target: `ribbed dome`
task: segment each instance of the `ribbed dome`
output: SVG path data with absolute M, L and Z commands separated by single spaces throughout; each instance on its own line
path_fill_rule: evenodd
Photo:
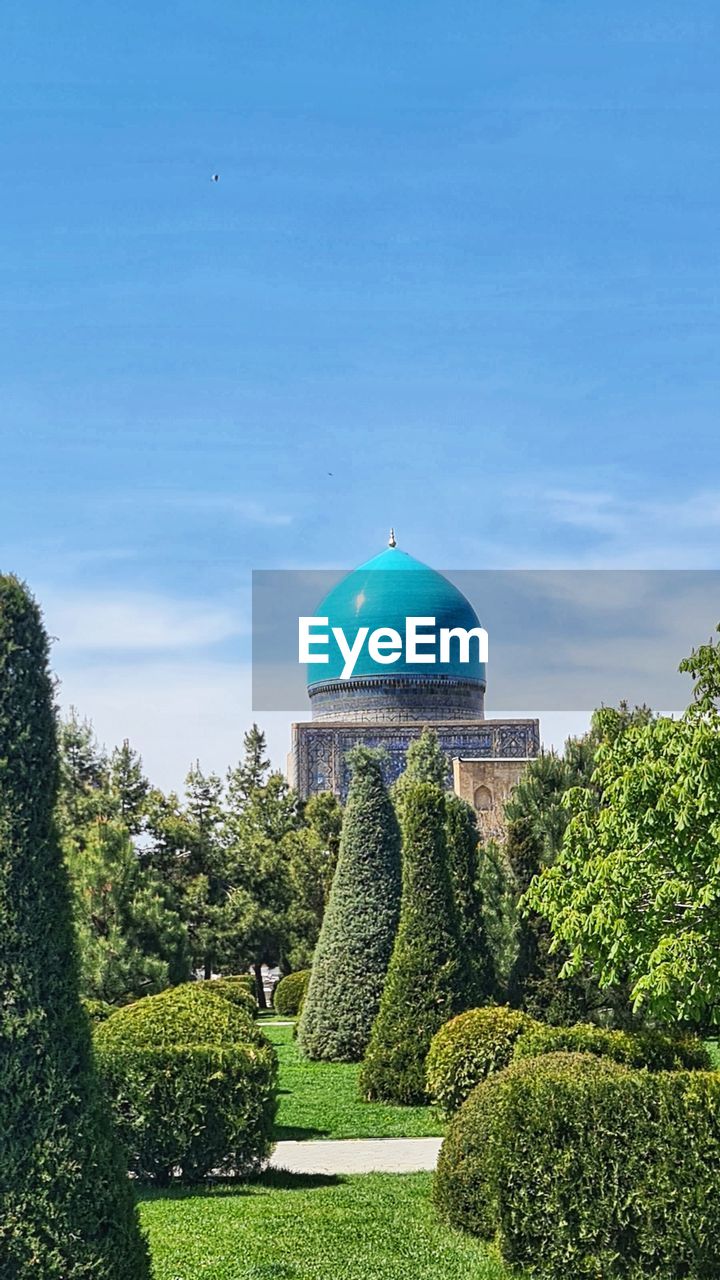
M 442 575 L 393 545 L 352 572 L 332 589 L 315 611 L 315 616 L 328 617 L 330 627 L 341 627 L 351 643 L 359 627 L 366 626 L 372 631 L 378 628 L 393 628 L 404 638 L 407 616 L 435 618 L 436 629 L 459 627 L 470 629 L 480 625 L 476 612 L 462 593 Z M 406 662 L 404 655 L 391 665 L 375 663 L 364 645 L 351 677 L 342 684 L 408 681 L 416 685 L 420 681 L 436 684 L 451 681 L 485 687 L 485 665 L 477 660 L 477 645 L 470 645 L 476 659 L 471 663 L 460 663 L 457 641 L 451 647 L 452 661 L 442 664 L 438 661 L 431 664 Z M 308 685 L 311 696 L 321 686 L 340 680 L 343 663 L 336 646 L 330 645 L 329 663 L 308 665 Z

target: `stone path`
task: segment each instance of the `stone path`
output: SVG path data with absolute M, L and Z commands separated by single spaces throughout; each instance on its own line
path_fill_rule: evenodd
M 304 1174 L 347 1174 L 377 1172 L 397 1173 L 434 1170 L 442 1140 L 438 1138 L 386 1138 L 306 1141 L 282 1141 L 277 1143 L 269 1167 Z

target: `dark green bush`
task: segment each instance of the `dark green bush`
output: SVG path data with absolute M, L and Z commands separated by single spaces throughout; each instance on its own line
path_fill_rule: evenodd
M 265 1039 L 246 1011 L 212 990 L 217 983 L 210 981 L 186 984 L 140 1000 L 117 1010 L 95 1030 L 95 1043 L 102 1047 L 148 1046 L 152 1047 L 199 1043 L 221 1045 L 240 1043 L 266 1044 Z
M 80 1004 L 78 959 L 72 922 L 70 889 L 54 822 L 58 782 L 58 762 L 53 683 L 48 667 L 48 645 L 39 610 L 23 585 L 13 577 L 0 575 L 0 1276 L 13 1280 L 148 1280 L 150 1269 L 146 1246 L 138 1227 L 132 1189 L 93 1064 L 89 1022 Z
M 432 1100 L 448 1115 L 456 1111 L 476 1086 L 489 1075 L 510 1065 L 517 1038 L 534 1025 L 532 1020 L 524 1013 L 502 1006 L 491 1006 L 465 1012 L 445 1023 L 432 1039 L 426 1062 L 427 1090 Z
M 246 1177 L 260 1168 L 270 1152 L 275 1106 L 275 1060 L 271 1048 L 245 1044 L 223 1045 L 202 1045 L 129 1046 L 97 1046 L 97 1061 L 114 1110 L 117 1131 L 128 1153 L 129 1167 L 138 1177 L 164 1185 L 175 1175 L 185 1182 L 197 1182 L 213 1169 Z
M 453 1120 L 441 1151 L 434 1187 L 435 1201 L 448 1221 L 486 1238 L 496 1237 L 505 1262 L 540 1280 L 713 1280 L 717 1275 L 717 1241 L 720 1230 L 720 1076 L 714 1072 L 638 1072 L 597 1056 L 559 1053 L 519 1061 L 478 1087 Z
M 382 999 L 360 1075 L 360 1089 L 364 1098 L 416 1105 L 426 1101 L 425 1061 L 432 1037 L 444 1022 L 467 1006 L 472 979 L 459 935 L 447 863 L 445 832 L 445 799 L 440 787 L 430 783 L 409 783 L 403 795 L 403 889 L 400 921 Z
M 315 955 L 309 985 L 298 1026 L 298 1040 L 304 1052 L 312 1059 L 357 1060 L 363 1055 L 380 1001 L 398 921 L 401 888 L 400 835 L 397 820 L 383 778 L 379 753 L 359 747 L 347 754 L 353 774 L 344 815 L 338 861 Z
M 206 988 L 202 983 L 198 986 L 208 994 L 221 996 L 237 1006 L 253 1018 L 257 1015 L 258 1009 L 254 991 L 254 982 L 250 978 L 247 984 L 243 977 L 233 977 L 208 980 Z
M 273 1006 L 276 1012 L 284 1016 L 294 1016 L 299 1013 L 308 988 L 311 970 L 301 970 L 287 975 L 278 982 L 273 994 Z
M 114 1006 L 102 1000 L 87 998 L 81 998 L 81 1004 L 86 1014 L 91 1023 L 95 1024 L 106 1020 L 115 1010 Z
M 657 1030 L 643 1030 L 635 1032 L 605 1029 L 589 1024 L 578 1024 L 568 1027 L 557 1027 L 536 1022 L 523 1032 L 516 1042 L 513 1056 L 515 1060 L 561 1051 L 593 1054 L 610 1058 L 624 1065 L 637 1069 L 646 1068 L 653 1071 L 666 1070 L 709 1070 L 712 1064 L 708 1051 L 700 1039 L 691 1035 L 677 1036 Z

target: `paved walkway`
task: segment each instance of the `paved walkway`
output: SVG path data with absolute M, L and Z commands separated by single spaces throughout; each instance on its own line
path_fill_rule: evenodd
M 395 1173 L 434 1170 L 442 1140 L 438 1138 L 386 1138 L 306 1141 L 282 1141 L 277 1144 L 270 1161 L 270 1167 L 295 1173 L 318 1174 L 345 1174 L 379 1172 Z

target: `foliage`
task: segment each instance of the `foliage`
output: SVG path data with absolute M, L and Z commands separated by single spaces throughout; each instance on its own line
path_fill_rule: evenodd
M 428 1094 L 447 1116 L 458 1109 L 476 1086 L 489 1075 L 506 1067 L 512 1059 L 516 1041 L 535 1024 L 525 1013 L 505 1007 L 500 1006 L 468 1010 L 449 1021 L 433 1036 L 426 1062 L 426 1078 Z
M 105 1021 L 113 1012 L 113 1006 L 104 1001 L 82 997 L 81 1004 L 87 1016 L 91 1023 L 99 1023 Z
M 190 976 L 187 931 L 162 884 L 142 868 L 128 832 L 117 818 L 97 818 L 84 826 L 80 824 L 71 832 L 66 832 L 64 845 L 74 893 L 74 916 L 80 951 L 82 991 L 93 999 L 116 1003 L 186 980 Z
M 396 817 L 382 777 L 381 761 L 378 753 L 359 747 L 347 756 L 353 773 L 344 817 L 338 863 L 312 969 L 312 973 L 299 1025 L 299 1043 L 311 1059 L 358 1060 L 363 1054 L 379 1004 L 398 920 L 400 891 L 400 836 Z
M 228 1000 L 215 989 L 221 984 L 215 980 L 186 984 L 143 999 L 117 1010 L 95 1030 L 95 1044 L 101 1048 L 149 1046 L 156 1047 L 178 1044 L 207 1044 L 230 1045 L 243 1042 L 265 1043 L 262 1034 L 253 1022 L 251 1012 Z
M 513 1060 L 559 1052 L 588 1053 L 610 1058 L 619 1063 L 636 1069 L 645 1068 L 653 1071 L 684 1070 L 709 1070 L 712 1066 L 709 1051 L 698 1037 L 690 1035 L 676 1035 L 653 1029 L 644 1029 L 633 1032 L 624 1030 L 610 1030 L 590 1024 L 578 1024 L 567 1028 L 535 1023 L 522 1032 L 514 1047 Z
M 496 983 L 494 994 L 496 998 L 506 998 L 509 976 L 517 956 L 518 910 L 518 899 L 517 886 L 507 855 L 505 844 L 489 839 L 478 851 L 478 895 L 481 905 L 484 931 L 488 942 Z
M 337 862 L 342 824 L 342 807 L 333 792 L 324 792 L 311 797 L 305 805 L 303 816 L 305 825 L 289 831 L 283 840 L 283 851 L 287 859 L 292 895 L 288 916 L 288 932 L 287 961 L 292 970 L 309 968 L 319 936 Z
M 457 918 L 459 938 L 470 968 L 471 980 L 470 999 L 472 1003 L 483 1003 L 491 999 L 496 989 L 496 978 L 493 960 L 484 920 L 483 906 L 478 887 L 478 851 L 479 837 L 476 814 L 471 806 L 453 793 L 445 796 L 446 816 L 445 820 L 448 862 Z
M 130 1170 L 138 1177 L 166 1185 L 175 1174 L 184 1182 L 198 1182 L 213 1169 L 245 1177 L 258 1169 L 269 1155 L 275 1106 L 275 1066 L 271 1051 L 255 1044 L 165 1044 L 159 1047 L 130 1043 L 130 1037 L 124 1045 L 98 1045 L 97 1062 L 113 1105 L 117 1131 L 128 1154 Z
M 253 1183 L 234 1189 L 226 1185 L 191 1195 L 184 1190 L 146 1195 L 141 1210 L 151 1238 L 156 1280 L 202 1279 L 208 1280 L 348 1280 L 490 1280 L 508 1280 L 505 1267 L 483 1243 L 460 1234 L 439 1223 L 429 1199 L 430 1174 L 369 1174 L 339 1178 L 295 1175 L 272 1171 Z
M 310 976 L 310 970 L 303 970 L 284 976 L 277 985 L 273 994 L 273 1005 L 276 1012 L 284 1016 L 293 1017 L 299 1013 L 307 992 Z
M 424 1061 L 434 1032 L 451 1016 L 467 1006 L 472 983 L 460 938 L 447 863 L 445 832 L 445 798 L 437 785 L 420 781 L 407 788 L 403 809 L 403 878 L 400 920 L 377 1019 L 374 1024 L 361 1074 L 361 1090 L 367 1099 L 419 1104 L 426 1100 Z
M 240 975 L 210 980 L 211 984 L 208 990 L 208 994 L 221 996 L 254 1018 L 257 1013 L 257 1003 L 255 997 L 255 987 L 254 980 L 248 975 Z
M 0 1273 L 23 1280 L 35 1275 L 52 1280 L 145 1280 L 149 1275 L 148 1255 L 137 1225 L 132 1193 L 92 1065 L 89 1022 L 80 1004 L 78 965 L 72 926 L 70 887 L 53 818 L 59 779 L 53 688 L 48 668 L 48 645 L 38 608 L 23 585 L 13 576 L 0 576 L 0 1145 Z
M 713 699 L 720 694 L 717 678 L 717 643 L 700 650 L 682 665 L 696 676 L 696 700 L 680 721 L 663 718 L 642 723 L 624 723 L 610 709 L 597 714 L 601 737 L 591 789 L 576 790 L 568 797 L 571 819 L 558 860 L 530 888 L 526 901 L 549 922 L 558 947 L 570 955 L 565 970 L 572 974 L 590 961 L 604 988 L 629 975 L 635 1008 L 647 1011 L 662 1022 L 716 1022 L 720 1016 L 720 966 L 716 963 L 720 941 L 720 861 L 717 854 L 720 831 L 720 718 Z
M 486 1237 L 497 1233 L 501 1252 L 508 1263 L 544 1280 L 566 1280 L 567 1276 L 608 1280 L 675 1280 L 682 1276 L 708 1280 L 717 1274 L 716 1250 L 720 1221 L 720 1078 L 714 1072 L 632 1072 L 608 1060 L 587 1055 L 558 1054 L 521 1061 L 479 1086 L 455 1118 L 441 1152 L 435 1184 L 435 1201 L 452 1224 Z

